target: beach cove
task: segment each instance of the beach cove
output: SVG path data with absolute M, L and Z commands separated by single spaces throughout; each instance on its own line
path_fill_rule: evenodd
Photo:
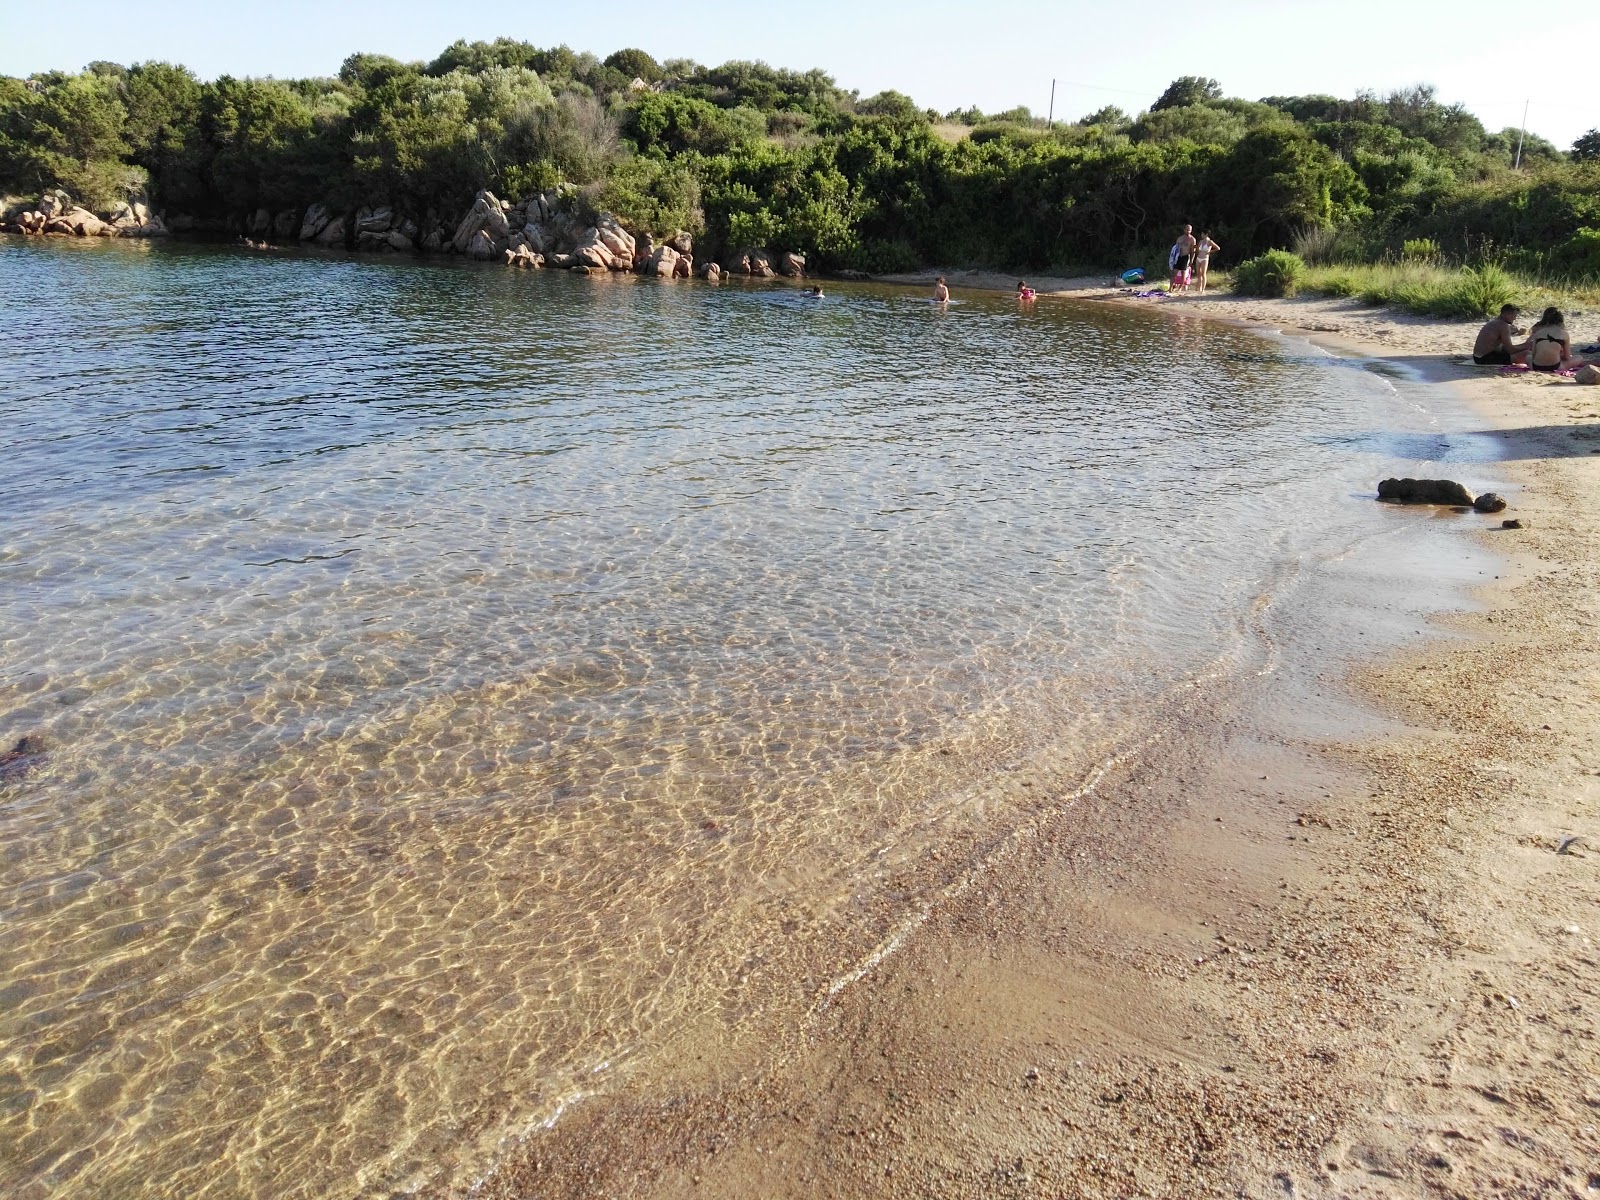
M 1461 362 L 1475 324 L 1418 319 L 1339 300 L 1244 301 L 1225 294 L 1164 308 L 1178 322 L 1208 317 L 1312 338 L 1333 352 L 1460 395 L 1496 443 L 1490 462 L 1454 474 L 1498 478 L 1524 528 L 1479 533 L 1490 566 L 1401 564 L 1374 553 L 1329 573 L 1316 617 L 1285 633 L 1285 670 L 1102 787 L 1070 839 L 1043 828 L 921 930 L 921 940 L 864 979 L 791 1067 L 755 1084 L 735 1082 L 568 1126 L 482 1194 L 778 1195 L 1371 1196 L 1590 1195 L 1599 1184 L 1594 1003 L 1600 978 L 1593 880 L 1600 765 L 1593 753 L 1595 698 L 1596 405 L 1580 385 L 1481 371 Z M 1042 288 L 1125 301 L 1100 279 L 1034 281 Z M 1349 646 L 1371 633 L 1393 641 L 1382 654 L 1350 657 Z M 1009 277 L 951 274 L 953 284 L 1009 290 Z M 1409 603 L 1397 596 L 1397 576 L 1416 590 Z
M 219 1100 L 217 1195 L 270 1184 L 279 1194 L 1051 1194 L 1150 1194 L 1236 1187 L 1416 1186 L 1427 1170 L 1558 1171 L 1583 1144 L 1582 1095 L 1539 1085 L 1557 1115 L 1516 1140 L 1467 1120 L 1472 1105 L 1530 1104 L 1516 1064 L 1472 1022 L 1446 1023 L 1472 1099 L 1434 1131 L 1430 1046 L 1364 1036 L 1438 1028 L 1401 996 L 1419 944 L 1470 929 L 1427 986 L 1466 1012 L 1447 972 L 1507 952 L 1480 908 L 1505 893 L 1444 888 L 1441 845 L 1505 871 L 1490 825 L 1515 796 L 1542 794 L 1547 731 L 1521 727 L 1540 699 L 1504 685 L 1540 666 L 1578 678 L 1553 647 L 1567 577 L 1520 567 L 1523 638 L 1428 666 L 1361 654 L 1363 637 L 1411 653 L 1428 618 L 1496 568 L 1455 522 L 1357 507 L 1359 479 L 1442 458 L 1516 493 L 1523 547 L 1571 545 L 1561 517 L 1451 406 L 1392 404 L 1412 386 L 1217 325 L 1016 306 L 972 295 L 946 315 L 884 288 L 834 289 L 823 309 L 786 290 L 586 280 L 120 247 L 119 301 L 163 299 L 166 320 L 131 348 L 109 338 L 10 386 L 52 391 L 105 462 L 23 455 L 15 509 L 38 530 L 71 529 L 76 560 L 13 534 L 5 561 L 28 603 L 8 644 L 7 734 L 45 728 L 52 762 L 13 794 L 20 927 L 8 994 L 22 1184 L 36 1191 L 150 1168 L 151 1133 L 190 1138 L 179 1096 Z M 1087 337 L 1105 363 L 1134 338 L 1149 370 L 1072 375 L 1051 348 Z M 542 333 L 512 365 L 474 348 L 470 327 L 522 328 L 532 310 Z M 1517 944 L 1530 953 L 1554 914 L 1579 970 L 1593 922 L 1544 907 Z M 159 346 L 173 337 L 203 366 L 161 404 Z M 1527 468 L 1575 513 L 1579 456 Z M 1572 441 L 1554 417 L 1522 438 L 1530 460 Z M 1483 598 L 1446 620 L 1453 632 L 1512 619 Z M 303 1092 L 295 1062 L 351 1072 L 328 1094 Z M 706 345 L 680 375 L 684 329 L 714 304 Z M 1365 709 L 1340 680 L 1373 671 L 1387 711 Z M 638 372 L 616 375 L 618 328 L 650 351 Z M 1333 494 L 1358 525 L 1285 520 L 1296 504 L 1325 515 Z M 63 632 L 84 602 L 100 604 L 94 644 Z M 1275 400 L 1293 390 L 1335 414 L 1325 427 Z M 883 347 L 947 368 L 907 382 Z M 1489 733 L 1497 808 L 1472 788 Z M 243 289 L 238 313 L 218 322 L 206 292 Z M 1521 404 L 1539 385 L 1499 380 L 1490 402 Z M 64 296 L 81 303 L 107 278 L 69 273 Z M 143 437 L 180 458 L 135 470 Z M 106 367 L 141 406 L 121 420 Z M 207 1089 L 225 1063 L 254 1088 Z M 1362 1086 L 1377 1077 L 1398 1101 L 1393 1117 Z M 1538 1003 L 1519 966 L 1514 1016 Z M 291 340 L 267 333 L 287 295 Z M 1130 411 L 1167 439 L 1127 436 Z M 175 1159 L 175 1187 L 209 1168 Z

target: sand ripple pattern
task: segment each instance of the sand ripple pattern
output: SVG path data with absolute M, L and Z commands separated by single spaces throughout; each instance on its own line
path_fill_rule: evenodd
M 1136 739 L 1185 682 L 1250 665 L 1252 609 L 1291 563 L 1371 535 L 1376 516 L 1327 514 L 1389 460 L 1361 439 L 1393 399 L 1388 385 L 1252 336 L 1104 311 L 981 299 L 941 312 L 904 293 L 855 287 L 816 304 L 780 287 L 708 287 L 180 247 L 38 245 L 0 244 L 0 388 L 12 433 L 0 507 L 0 738 L 42 731 L 53 748 L 44 770 L 0 789 L 0 1190 L 9 1195 L 375 1197 L 431 1180 L 469 1181 L 506 1137 L 522 1136 L 622 1071 L 668 1070 L 674 1056 L 798 1026 L 822 989 L 1031 811 Z

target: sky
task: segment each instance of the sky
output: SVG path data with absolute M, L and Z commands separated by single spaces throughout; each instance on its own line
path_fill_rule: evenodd
M 807 3 L 689 0 L 673 5 L 626 0 L 597 4 L 454 5 L 412 0 L 279 0 L 269 5 L 169 0 L 125 18 L 105 11 L 92 20 L 63 19 L 59 10 L 27 0 L 0 0 L 0 75 L 80 68 L 93 60 L 181 62 L 206 79 L 220 75 L 331 76 L 348 54 L 362 50 L 408 60 L 428 60 L 453 41 L 510 37 L 604 55 L 634 45 L 661 59 L 685 56 L 707 64 L 746 58 L 800 70 L 819 67 L 866 96 L 891 87 L 940 112 L 976 105 L 989 113 L 1024 105 L 1045 116 L 1056 79 L 1055 117 L 1070 121 L 1110 103 L 1137 113 L 1179 75 L 1216 77 L 1227 95 L 1247 98 L 1327 92 L 1340 97 L 1431 82 L 1445 102 L 1462 102 L 1492 130 L 1521 126 L 1526 102 L 1528 129 L 1564 147 L 1600 121 L 1589 62 L 1600 46 L 1600 10 L 1574 4 L 1559 15 L 1547 7 L 1530 26 L 1528 6 L 1470 0 L 1347 0 L 1341 3 L 1241 0 L 1182 3 L 1172 0 L 981 4 L 926 0 L 811 0 Z

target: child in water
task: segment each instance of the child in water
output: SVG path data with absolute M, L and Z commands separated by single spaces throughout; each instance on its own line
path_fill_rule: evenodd
M 820 285 L 816 285 L 811 288 L 810 293 L 811 298 L 819 299 L 824 298 L 824 288 Z
M 1017 297 L 1020 301 L 1029 302 L 1033 301 L 1036 297 L 1036 293 L 1034 289 L 1027 285 L 1025 281 L 1019 281 L 1017 285 Z

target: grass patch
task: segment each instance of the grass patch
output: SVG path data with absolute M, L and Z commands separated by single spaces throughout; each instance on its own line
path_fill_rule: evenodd
M 1592 280 L 1570 281 L 1505 270 L 1494 264 L 1456 268 L 1433 261 L 1411 259 L 1397 262 L 1305 264 L 1298 277 L 1299 292 L 1338 297 L 1353 297 L 1370 305 L 1391 307 L 1426 316 L 1468 318 L 1493 316 L 1503 304 L 1514 303 L 1528 313 L 1552 305 L 1566 309 L 1600 308 L 1600 285 Z M 1233 277 L 1233 289 L 1244 294 L 1264 294 L 1252 280 L 1239 281 L 1249 264 L 1242 264 Z

